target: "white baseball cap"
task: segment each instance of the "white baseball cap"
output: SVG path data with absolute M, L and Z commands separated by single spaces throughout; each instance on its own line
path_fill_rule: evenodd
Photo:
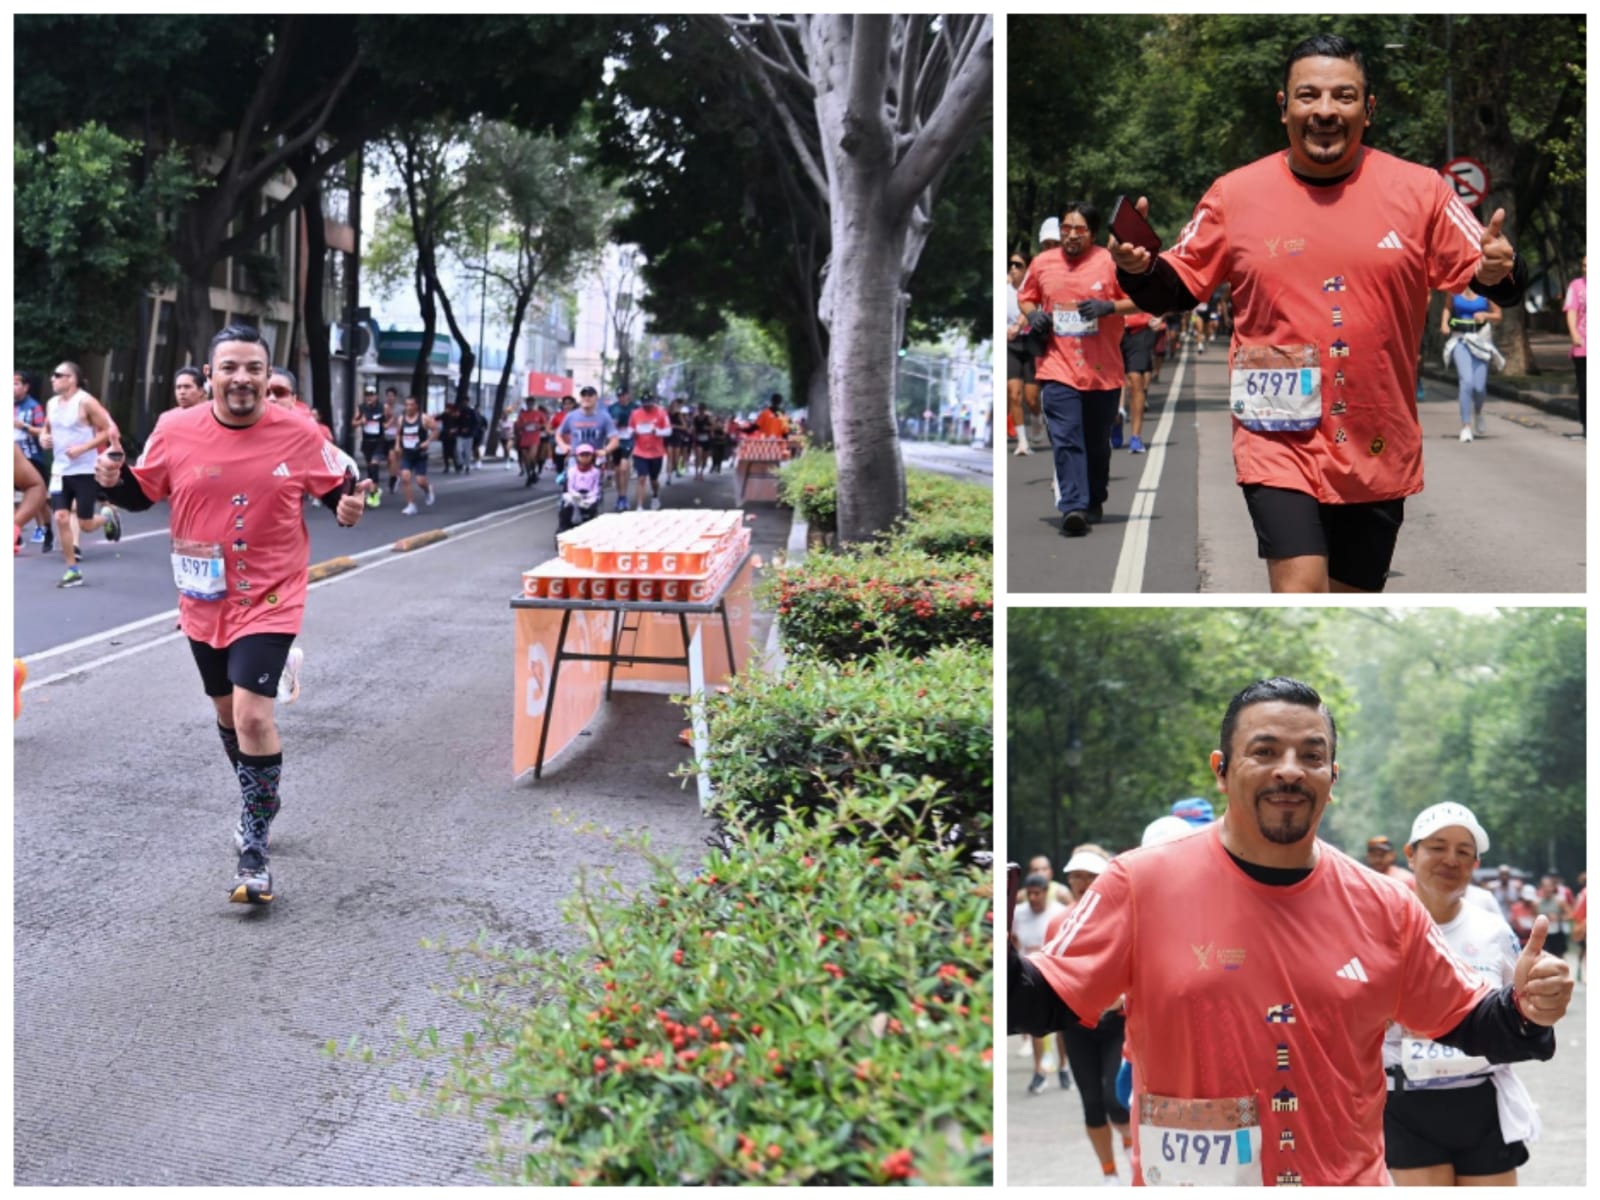
M 1097 875 L 1102 873 L 1109 868 L 1109 860 L 1093 851 L 1081 850 L 1073 854 L 1063 869 L 1064 875 L 1080 871 Z
M 1413 824 L 1407 844 L 1412 845 L 1446 827 L 1459 826 L 1468 829 L 1473 835 L 1479 857 L 1488 851 L 1490 839 L 1472 812 L 1463 805 L 1453 802 L 1442 802 L 1426 809 L 1417 816 Z
M 1199 831 L 1199 826 L 1193 825 L 1183 818 L 1172 815 L 1165 815 L 1154 820 L 1146 827 L 1141 839 L 1141 847 L 1160 844 L 1193 834 Z
M 1045 219 L 1040 228 L 1039 235 L 1039 242 L 1052 241 L 1061 241 L 1059 218 L 1055 217 L 1050 217 Z

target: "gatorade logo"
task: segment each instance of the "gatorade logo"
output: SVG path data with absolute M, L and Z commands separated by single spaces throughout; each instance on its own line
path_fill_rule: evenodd
M 536 643 L 528 648 L 527 659 L 528 677 L 524 693 L 524 705 L 525 715 L 531 718 L 542 717 L 546 707 L 548 695 L 547 690 L 550 663 L 547 648 L 541 643 Z

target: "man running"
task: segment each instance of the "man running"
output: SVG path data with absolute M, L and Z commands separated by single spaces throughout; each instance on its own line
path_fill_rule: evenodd
M 74 362 L 61 362 L 52 374 L 53 396 L 46 410 L 46 426 L 41 436 L 42 446 L 53 451 L 52 478 L 59 477 L 60 487 L 51 494 L 54 521 L 67 568 L 57 586 L 67 588 L 80 586 L 85 582 L 79 568 L 78 537 L 103 528 L 107 542 L 121 540 L 120 520 L 114 506 L 104 505 L 97 516 L 95 506 L 99 495 L 94 473 L 100 452 L 110 444 L 114 430 L 108 413 L 100 402 L 84 390 L 81 368 Z
M 45 407 L 32 393 L 32 381 L 30 376 L 22 372 L 14 372 L 14 441 L 27 463 L 43 480 L 47 480 L 51 473 L 48 458 L 40 440 L 45 428 Z M 49 554 L 54 543 L 47 489 L 42 510 L 34 513 L 36 525 L 31 541 L 43 544 L 43 554 Z
M 1186 837 L 1118 855 L 1042 951 L 1028 960 L 1009 955 L 1011 1031 L 1042 1035 L 1073 1022 L 1091 1023 L 1121 994 L 1127 994 L 1127 1040 L 1133 1065 L 1134 1184 L 1384 1185 L 1384 1077 L 1379 1050 L 1389 1022 L 1494 1063 L 1550 1058 L 1556 1050 L 1551 1026 L 1566 1012 L 1573 986 L 1566 962 L 1541 952 L 1548 922 L 1541 922 L 1517 963 L 1511 985 L 1491 990 L 1450 952 L 1417 899 L 1315 837 L 1337 777 L 1337 726 L 1315 690 L 1296 680 L 1276 678 L 1254 683 L 1231 698 L 1209 766 L 1228 804 L 1221 820 Z
M 195 366 L 186 366 L 178 369 L 175 374 L 174 397 L 177 407 L 181 409 L 205 404 L 209 398 L 206 393 L 203 370 Z
M 1504 307 L 1520 300 L 1528 269 L 1503 233 L 1503 209 L 1483 228 L 1440 173 L 1361 145 L 1376 107 L 1359 50 L 1341 36 L 1320 33 L 1293 48 L 1277 100 L 1290 147 L 1219 178 L 1204 196 L 1174 246 L 1153 258 L 1145 249 L 1110 239 L 1119 284 L 1148 312 L 1191 308 L 1226 281 L 1233 310 L 1230 386 L 1235 466 L 1273 592 L 1381 591 L 1388 575 L 1406 497 L 1423 488 L 1420 426 L 1415 401 L 1416 361 L 1430 289 L 1458 292 L 1466 286 Z
M 638 406 L 633 400 L 630 389 L 625 387 L 618 390 L 615 402 L 609 408 L 618 437 L 617 447 L 611 453 L 610 457 L 614 472 L 618 496 L 616 505 L 617 511 L 626 511 L 628 506 L 627 497 L 630 464 L 633 451 L 633 435 L 630 418 Z
M 525 481 L 523 486 L 531 487 L 537 482 L 541 469 L 541 457 L 544 451 L 544 437 L 549 418 L 542 405 L 538 404 L 535 397 L 525 397 L 523 410 L 516 415 L 516 446 Z
M 1067 203 L 1060 219 L 1061 247 L 1041 252 L 1030 265 L 1018 295 L 1019 306 L 1035 333 L 1048 338 L 1044 355 L 1035 361 L 1035 375 L 1042 385 L 1041 401 L 1054 459 L 1054 487 L 1063 536 L 1084 536 L 1102 517 L 1109 486 L 1111 430 L 1125 376 L 1122 352 L 1123 316 L 1137 307 L 1123 294 L 1111 256 L 1092 243 L 1100 224 L 1095 206 L 1080 200 Z
M 367 507 L 376 508 L 380 505 L 382 471 L 388 456 L 387 431 L 387 413 L 384 405 L 378 398 L 376 386 L 370 384 L 365 387 L 364 397 L 358 416 L 361 433 L 360 452 L 366 464 L 368 476 L 375 486 L 366 494 Z
M 630 419 L 630 426 L 634 437 L 633 472 L 636 483 L 636 509 L 645 509 L 646 484 L 651 495 L 649 506 L 653 511 L 660 508 L 660 480 L 671 428 L 669 415 L 655 400 L 652 394 L 646 393 Z
M 418 511 L 413 498 L 413 480 L 423 489 L 426 506 L 433 506 L 437 494 L 428 479 L 429 454 L 437 429 L 434 418 L 422 412 L 416 396 L 408 396 L 405 401 L 398 425 L 398 445 L 401 457 L 400 479 L 404 490 L 405 505 L 401 515 L 416 515 Z
M 306 598 L 309 539 L 301 510 L 304 496 L 318 496 L 344 527 L 356 525 L 365 509 L 361 493 L 376 485 L 365 480 L 353 494 L 345 494 L 347 479 L 334 448 L 309 421 L 265 400 L 270 371 L 266 346 L 255 328 L 232 324 L 212 338 L 206 371 L 214 392 L 211 405 L 163 413 L 137 466 L 128 466 L 117 446 L 96 465 L 94 480 L 118 503 L 139 512 L 165 499 L 171 507 L 172 562 L 183 629 L 216 712 L 220 736 L 241 788 L 241 811 L 235 835 L 241 850 L 229 897 L 233 902 L 259 904 L 274 898 L 268 858 L 269 827 L 279 810 L 283 753 L 272 710 L 281 672 L 302 623 Z

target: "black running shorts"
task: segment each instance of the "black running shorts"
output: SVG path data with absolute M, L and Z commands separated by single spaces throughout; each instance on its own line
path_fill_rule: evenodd
M 1150 372 L 1153 366 L 1153 351 L 1155 336 L 1150 326 L 1140 330 L 1125 330 L 1121 340 L 1121 351 L 1126 372 Z
M 61 476 L 61 491 L 50 493 L 51 509 L 58 512 L 74 509 L 81 521 L 87 521 L 95 516 L 97 501 L 101 493 L 93 474 L 81 473 Z
M 1258 484 L 1244 484 L 1242 488 L 1257 536 L 1259 558 L 1270 559 L 1315 555 L 1327 558 L 1330 579 L 1351 587 L 1374 592 L 1384 589 L 1404 511 L 1404 499 L 1338 505 L 1321 503 L 1304 492 Z
M 191 650 L 201 674 L 206 695 L 213 698 L 231 695 L 235 686 L 262 696 L 275 696 L 281 674 L 296 635 L 285 633 L 263 633 L 242 636 L 226 648 L 219 649 L 189 638 Z
M 1026 340 L 1021 338 L 1007 342 L 1007 380 L 1019 380 L 1026 384 L 1036 383 L 1034 358 Z
M 1390 1091 L 1384 1111 L 1385 1161 L 1390 1170 L 1451 1164 L 1458 1176 L 1490 1176 L 1513 1170 L 1527 1162 L 1530 1156 L 1523 1142 L 1506 1143 L 1501 1136 L 1495 1088 L 1491 1081 L 1474 1087 L 1419 1091 Z

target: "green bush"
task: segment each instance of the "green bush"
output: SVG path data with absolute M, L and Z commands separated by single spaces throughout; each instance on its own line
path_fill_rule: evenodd
M 953 479 L 932 472 L 912 471 L 907 478 L 907 516 L 893 539 L 899 544 L 938 557 L 973 555 L 993 556 L 993 506 L 991 488 Z
M 780 500 L 795 510 L 796 515 L 819 533 L 833 533 L 837 527 L 837 467 L 834 452 L 809 449 L 799 457 L 791 460 L 780 468 L 778 478 Z
M 761 602 L 777 614 L 780 639 L 786 653 L 835 660 L 868 656 L 887 647 L 915 656 L 947 644 L 993 645 L 993 593 L 991 563 L 981 558 L 935 557 L 924 551 L 889 544 L 859 552 L 811 554 L 799 562 L 770 571 L 760 586 Z
M 960 864 L 956 851 L 913 840 L 881 853 L 852 838 L 855 829 L 902 823 L 902 812 L 933 803 L 932 787 L 883 784 L 868 795 L 835 793 L 827 819 L 742 830 L 735 853 L 713 851 L 691 879 L 642 846 L 654 874 L 651 886 L 631 894 L 613 880 L 585 883 L 565 914 L 587 942 L 582 953 L 500 951 L 477 945 L 456 953 L 472 962 L 452 994 L 479 1027 L 455 1041 L 431 1029 L 403 1041 L 399 1057 L 444 1061 L 440 1078 L 425 1079 L 415 1094 L 442 1112 L 466 1113 L 487 1126 L 492 1174 L 507 1182 L 542 1185 L 918 1184 L 977 1187 L 992 1184 L 992 898 L 988 872 Z
M 714 812 L 727 821 L 774 828 L 793 810 L 826 824 L 837 788 L 911 785 L 928 778 L 940 785 L 936 797 L 914 826 L 898 820 L 873 836 L 959 845 L 969 851 L 987 849 L 992 829 L 992 652 L 986 648 L 954 645 L 915 658 L 886 651 L 872 660 L 837 663 L 808 659 L 791 660 L 782 676 L 740 675 L 727 693 L 707 698 L 711 753 L 706 769 L 716 791 Z

